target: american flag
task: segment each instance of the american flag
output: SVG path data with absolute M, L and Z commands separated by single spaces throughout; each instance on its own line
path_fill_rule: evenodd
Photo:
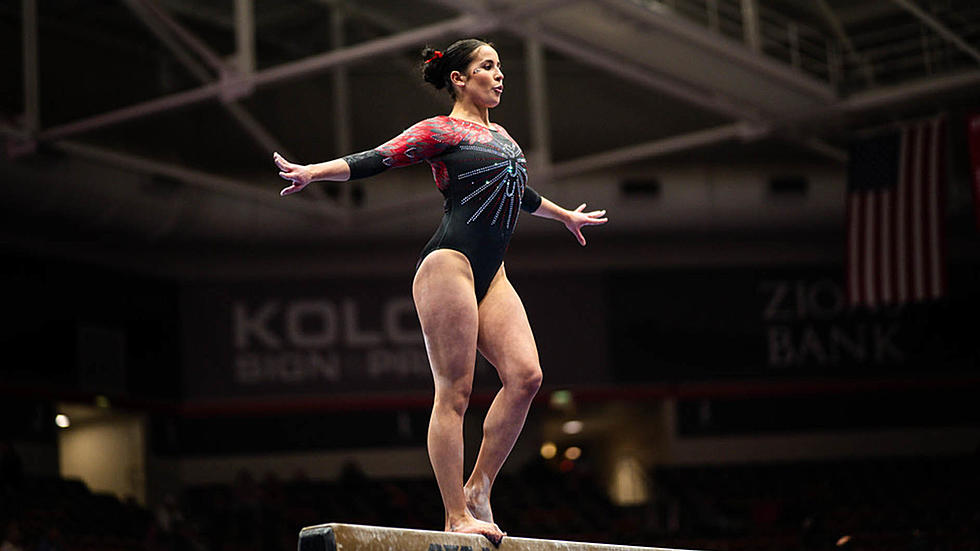
M 945 122 L 942 117 L 903 125 L 897 130 L 855 143 L 851 148 L 848 176 L 847 235 L 847 288 L 850 305 L 871 307 L 927 301 L 943 297 L 946 291 L 944 211 L 945 185 Z

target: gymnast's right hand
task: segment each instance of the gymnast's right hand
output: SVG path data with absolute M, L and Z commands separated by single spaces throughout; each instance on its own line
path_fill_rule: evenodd
M 276 151 L 273 155 L 274 162 L 280 170 L 279 176 L 292 182 L 291 185 L 281 190 L 280 195 L 284 196 L 298 192 L 305 188 L 312 180 L 312 173 L 307 165 L 301 165 L 292 163 L 288 161 Z

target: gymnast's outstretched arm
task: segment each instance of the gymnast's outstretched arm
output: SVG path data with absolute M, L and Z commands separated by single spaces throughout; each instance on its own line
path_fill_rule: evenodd
M 290 181 L 291 185 L 281 190 L 280 195 L 284 196 L 301 191 L 310 183 L 316 181 L 347 181 L 350 177 L 350 168 L 347 162 L 342 158 L 316 164 L 303 165 L 290 162 L 276 152 L 273 157 L 276 164 L 280 171 L 279 175 L 283 178 Z
M 582 246 L 586 246 L 586 241 L 581 231 L 582 226 L 604 224 L 609 220 L 605 216 L 606 210 L 599 210 L 588 212 L 582 212 L 587 204 L 583 203 L 576 210 L 570 211 L 559 206 L 546 198 L 541 197 L 540 207 L 530 213 L 536 216 L 556 220 L 564 224 Z
M 281 177 L 292 182 L 290 186 L 283 189 L 279 194 L 283 196 L 298 192 L 314 181 L 344 181 L 369 177 L 380 173 L 390 168 L 407 166 L 428 159 L 441 153 L 449 144 L 444 118 L 434 117 L 416 123 L 394 138 L 373 149 L 325 162 L 306 165 L 291 163 L 276 152 L 273 157 Z

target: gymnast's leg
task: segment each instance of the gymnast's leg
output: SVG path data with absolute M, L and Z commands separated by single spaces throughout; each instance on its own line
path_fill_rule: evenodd
M 477 519 L 494 522 L 490 506 L 490 490 L 500 469 L 513 447 L 524 425 L 530 405 L 541 384 L 542 374 L 534 338 L 521 300 L 507 278 L 502 265 L 479 307 L 478 349 L 495 367 L 503 385 L 491 405 L 483 425 L 483 439 L 474 469 L 464 488 L 469 509 Z
M 474 292 L 472 272 L 467 258 L 457 251 L 441 249 L 432 252 L 424 258 L 416 274 L 413 286 L 413 294 L 425 341 L 434 380 L 435 395 L 427 439 L 429 455 L 445 507 L 447 531 L 483 534 L 497 544 L 503 534 L 492 524 L 475 519 L 467 508 L 463 488 L 463 416 L 468 404 L 473 380 L 478 330 L 478 312 Z

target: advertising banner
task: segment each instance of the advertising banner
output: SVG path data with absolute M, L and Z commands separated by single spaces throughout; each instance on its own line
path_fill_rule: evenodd
M 856 308 L 848 304 L 842 266 L 805 266 L 788 268 L 697 268 L 587 275 L 538 275 L 520 278 L 514 283 L 525 305 L 540 356 L 545 388 L 588 387 L 693 381 L 739 381 L 824 378 L 838 380 L 871 377 L 973 372 L 980 358 L 972 325 L 963 323 L 978 307 L 976 266 L 960 266 L 950 270 L 950 295 L 941 302 Z M 182 289 L 183 397 L 189 401 L 232 398 L 420 396 L 432 393 L 432 377 L 408 282 L 403 279 L 332 279 L 320 281 L 249 282 L 190 285 Z M 478 356 L 474 386 L 477 393 L 493 392 L 501 385 L 493 367 Z
M 402 395 L 432 392 L 432 380 L 425 345 L 411 295 L 410 282 L 403 279 L 327 279 L 319 281 L 240 282 L 187 285 L 182 291 L 183 389 L 187 399 L 336 395 Z M 555 277 L 522 278 L 514 283 L 522 297 L 536 338 L 547 385 L 557 385 L 608 380 L 606 333 L 601 281 L 596 277 Z M 500 387 L 494 368 L 481 358 L 476 365 L 476 390 L 490 390 Z
M 856 308 L 848 304 L 841 267 L 770 268 L 679 269 L 639 274 L 620 274 L 610 279 L 611 347 L 618 382 L 649 381 L 734 380 L 797 378 L 821 378 L 844 379 L 974 371 L 979 349 L 969 327 L 960 321 L 976 308 L 976 269 L 964 267 L 951 272 L 951 287 L 958 293 L 944 302 Z

